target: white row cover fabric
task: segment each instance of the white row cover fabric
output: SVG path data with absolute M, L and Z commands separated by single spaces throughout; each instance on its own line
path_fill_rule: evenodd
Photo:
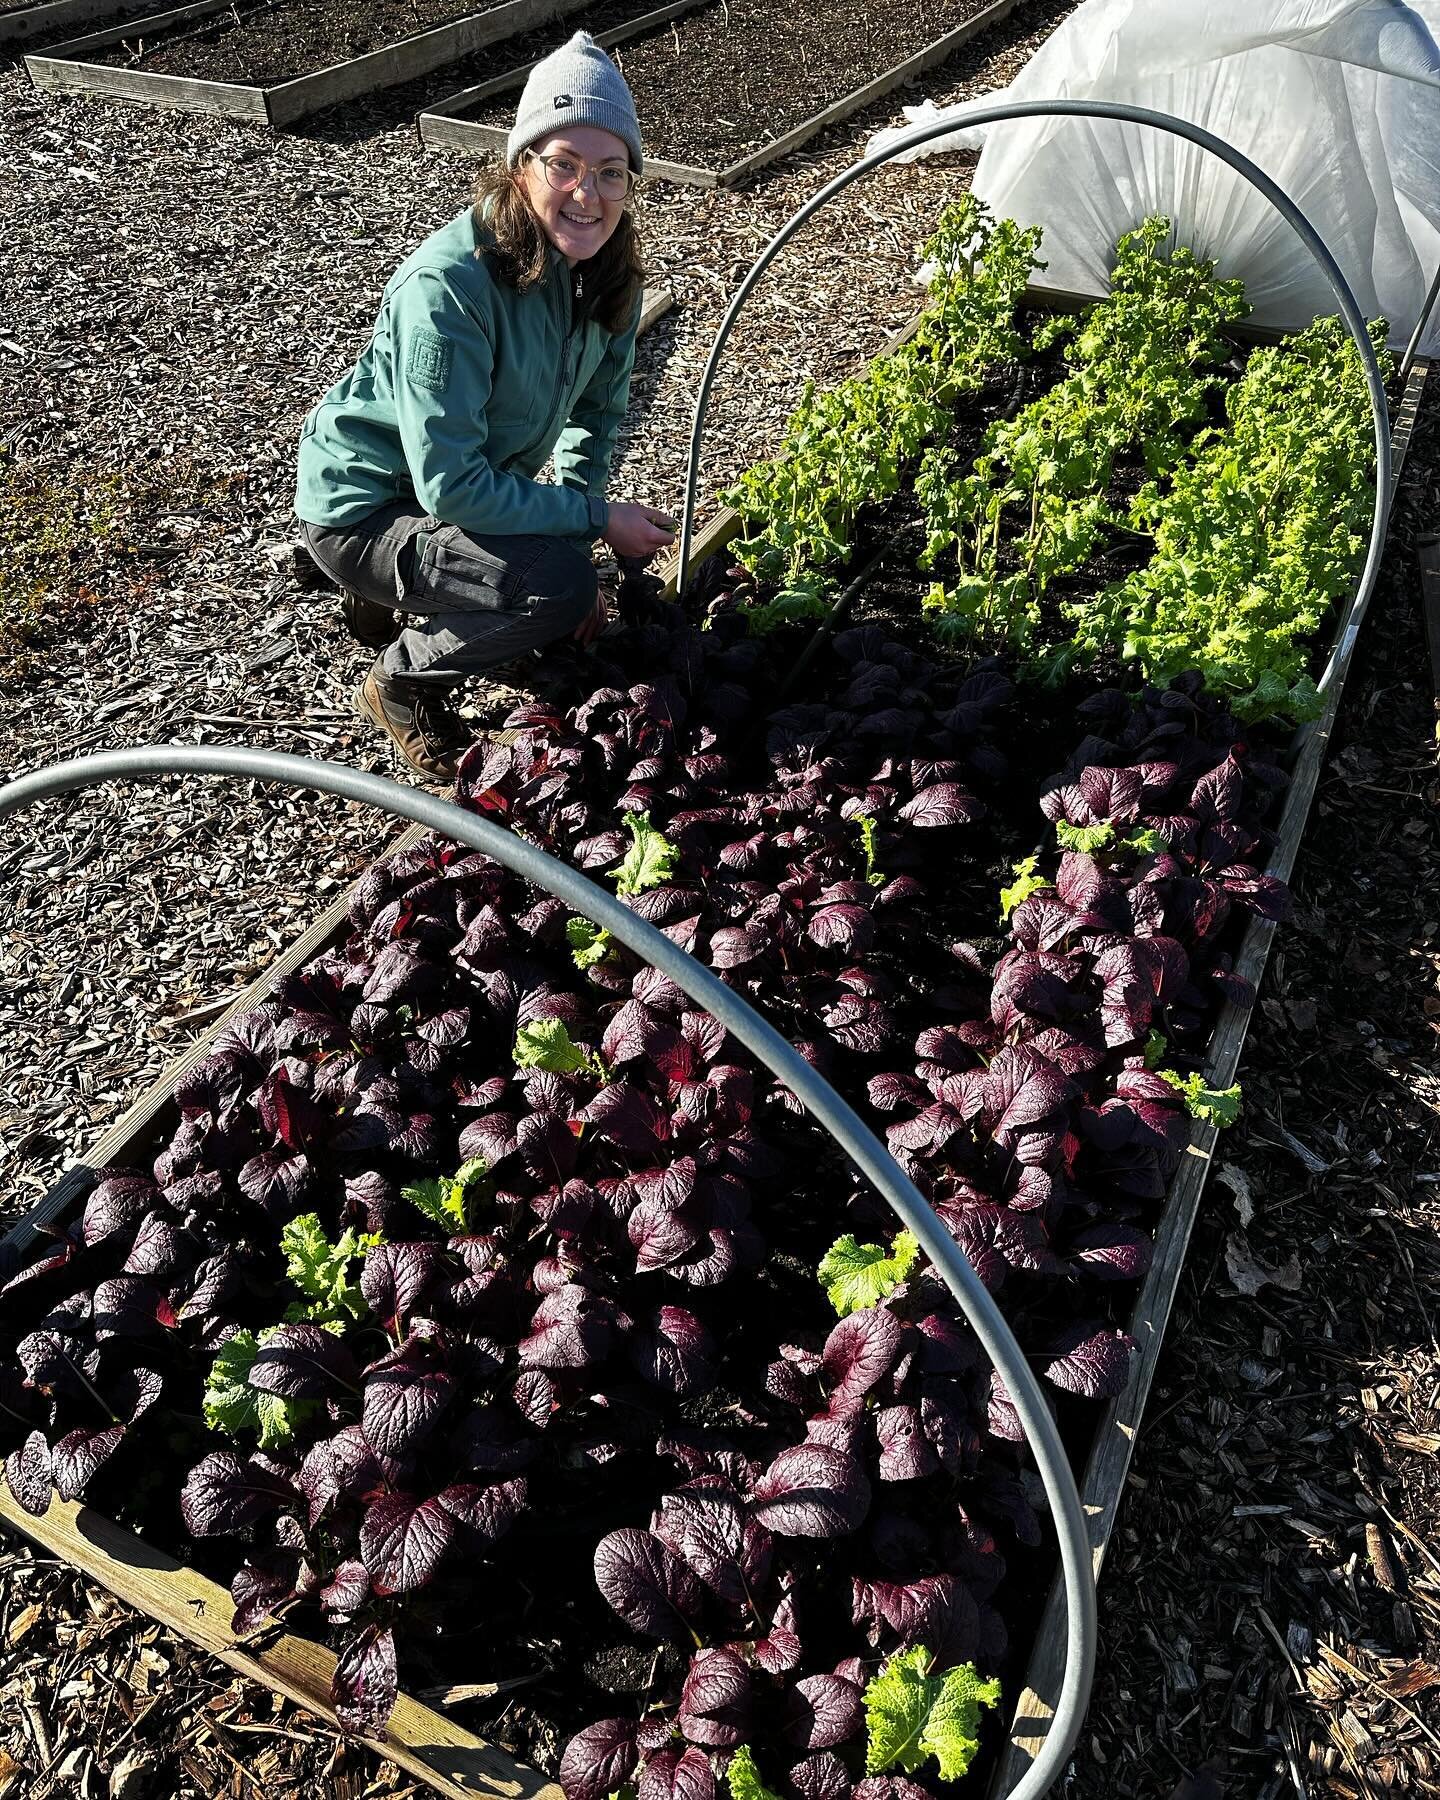
M 1010 88 L 985 100 L 1062 98 L 1114 100 L 1167 112 L 1208 129 L 1248 156 L 1294 199 L 1329 247 L 1367 314 L 1389 320 L 1393 346 L 1406 346 L 1440 258 L 1440 0 L 1085 0 L 1032 57 Z M 1037 118 L 957 131 L 917 153 L 983 146 L 973 186 L 997 215 L 1044 227 L 1045 285 L 1088 293 L 1105 292 L 1115 239 L 1151 213 L 1170 217 L 1176 238 L 1218 262 L 1221 276 L 1243 278 L 1258 322 L 1291 328 L 1335 309 L 1330 291 L 1292 230 L 1244 178 L 1198 146 L 1151 128 L 1098 120 Z M 1440 317 L 1431 315 L 1420 353 L 1440 354 Z M 929 105 L 904 111 L 912 123 L 937 114 Z

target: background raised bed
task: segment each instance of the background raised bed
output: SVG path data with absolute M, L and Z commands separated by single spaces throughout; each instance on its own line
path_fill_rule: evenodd
M 338 11 L 312 0 L 260 0 L 243 14 L 226 0 L 201 1 L 56 46 L 46 54 L 26 56 L 26 66 L 36 88 L 94 93 L 177 110 L 221 113 L 282 126 L 355 96 L 408 81 L 544 20 L 575 10 L 582 0 L 500 0 L 481 11 L 464 11 L 464 0 L 428 0 L 433 15 L 449 21 L 387 42 L 384 35 L 421 20 L 424 10 L 400 5 L 397 0 L 373 0 L 359 24 L 355 10 Z M 377 45 L 302 73 L 306 60 L 353 44 Z
M 39 0 L 33 4 L 16 6 L 0 13 L 0 53 L 7 46 L 59 41 L 74 36 L 84 28 L 92 32 L 110 23 L 147 11 L 154 0 Z
M 637 99 L 655 174 L 699 186 L 730 186 L 950 56 L 1012 11 L 1016 0 L 942 0 L 930 7 L 876 9 L 860 0 L 844 0 L 802 20 L 772 0 L 736 0 L 622 45 L 615 52 Z M 432 147 L 451 146 L 473 151 L 503 146 L 508 110 L 501 97 L 524 81 L 522 68 L 456 95 L 419 116 L 422 141 Z

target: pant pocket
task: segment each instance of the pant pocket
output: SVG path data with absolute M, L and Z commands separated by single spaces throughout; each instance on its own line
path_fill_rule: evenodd
M 522 592 L 528 564 L 524 557 L 518 561 L 491 552 L 456 526 L 440 525 L 419 530 L 412 541 L 406 592 L 406 607 L 416 612 L 498 612 L 512 610 Z

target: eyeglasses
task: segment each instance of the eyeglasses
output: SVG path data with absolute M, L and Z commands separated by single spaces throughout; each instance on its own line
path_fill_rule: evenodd
M 543 155 L 532 150 L 526 155 L 543 166 L 549 187 L 559 192 L 569 193 L 582 184 L 588 175 L 593 175 L 596 192 L 604 200 L 615 202 L 626 200 L 637 180 L 634 171 L 627 166 L 609 165 L 593 168 L 577 158 L 562 154 Z

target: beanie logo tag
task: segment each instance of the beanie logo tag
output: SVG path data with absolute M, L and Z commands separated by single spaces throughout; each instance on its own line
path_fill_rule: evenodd
M 553 107 L 558 110 L 569 107 L 573 105 L 573 97 L 567 93 L 561 93 L 554 96 Z

